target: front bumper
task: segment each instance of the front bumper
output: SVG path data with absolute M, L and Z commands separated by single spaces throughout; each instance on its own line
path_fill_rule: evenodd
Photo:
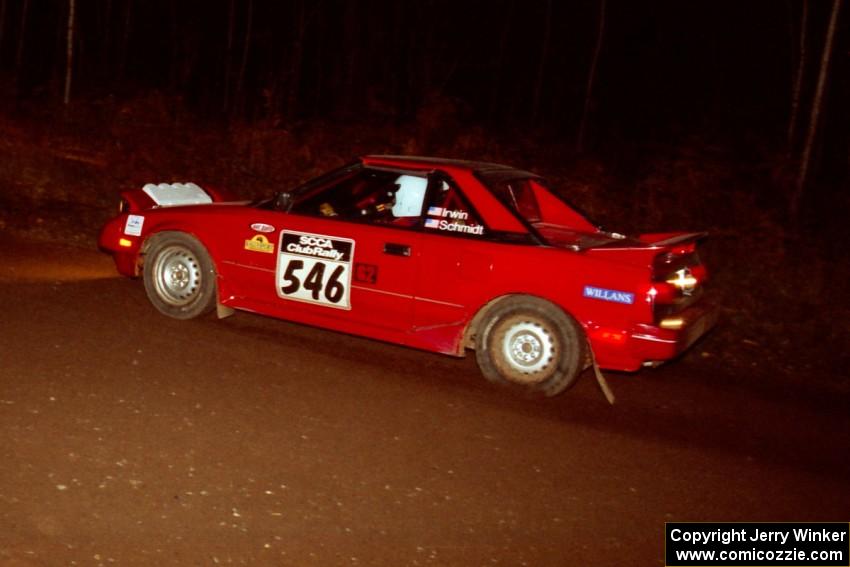
M 141 246 L 141 238 L 124 234 L 123 228 L 125 217 L 120 216 L 111 220 L 102 228 L 98 240 L 98 246 L 100 250 L 113 256 L 118 272 L 124 276 L 133 277 L 138 276 L 138 264 L 139 250 Z
M 677 329 L 666 329 L 656 325 L 640 324 L 635 325 L 627 332 L 623 334 L 623 341 L 619 344 L 609 344 L 599 341 L 592 341 L 595 357 L 600 367 L 613 370 L 634 371 L 645 365 L 655 365 L 674 358 L 686 350 L 709 331 L 718 322 L 718 307 L 708 303 L 702 302 L 676 314 L 676 318 L 681 320 L 681 327 Z

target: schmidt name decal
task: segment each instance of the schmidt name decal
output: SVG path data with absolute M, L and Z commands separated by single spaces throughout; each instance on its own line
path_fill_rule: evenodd
M 634 294 L 626 292 L 590 286 L 585 286 L 583 290 L 583 295 L 584 297 L 625 304 L 634 304 Z

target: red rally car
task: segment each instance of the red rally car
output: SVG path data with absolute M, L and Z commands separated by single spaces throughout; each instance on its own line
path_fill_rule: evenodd
M 695 248 L 703 233 L 645 234 L 633 237 L 602 231 L 551 192 L 542 178 L 526 171 L 490 163 L 401 156 L 368 156 L 286 192 L 255 202 L 228 202 L 220 192 L 190 183 L 158 184 L 123 193 L 121 213 L 105 225 L 98 241 L 102 249 L 112 254 L 121 275 L 142 277 L 148 297 L 160 313 L 183 320 L 216 310 L 221 318 L 238 309 L 456 356 L 474 348 L 481 372 L 491 381 L 550 396 L 565 390 L 593 360 L 602 368 L 630 371 L 674 358 L 713 326 L 717 311 L 701 299 L 706 273 Z

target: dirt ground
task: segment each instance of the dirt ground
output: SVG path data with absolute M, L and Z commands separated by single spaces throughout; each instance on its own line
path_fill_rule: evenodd
M 147 301 L 140 282 L 119 278 L 109 260 L 89 243 L 26 238 L 0 233 L 0 567 L 75 565 L 559 565 L 662 565 L 665 521 L 847 521 L 850 508 L 850 398 L 846 393 L 812 386 L 805 380 L 771 379 L 724 366 L 707 341 L 673 364 L 632 375 L 609 374 L 618 404 L 609 407 L 589 373 L 570 391 L 554 400 L 528 401 L 490 387 L 480 376 L 471 357 L 458 360 L 242 313 L 225 320 L 172 321 L 157 314 Z

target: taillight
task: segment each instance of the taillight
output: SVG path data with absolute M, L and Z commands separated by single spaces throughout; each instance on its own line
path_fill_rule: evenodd
M 660 322 L 671 315 L 681 311 L 696 301 L 702 292 L 702 288 L 707 276 L 707 272 L 695 251 L 690 251 L 684 254 L 662 253 L 655 258 L 653 265 L 653 281 L 650 293 L 653 305 L 653 310 L 656 323 Z M 665 328 L 677 328 L 672 323 Z
M 679 291 L 673 286 L 665 282 L 656 282 L 651 289 L 650 292 L 656 305 L 661 304 L 669 304 L 677 300 L 680 296 Z
M 689 267 L 683 267 L 668 275 L 664 282 L 668 284 L 685 295 L 689 295 L 693 293 L 699 282 Z

